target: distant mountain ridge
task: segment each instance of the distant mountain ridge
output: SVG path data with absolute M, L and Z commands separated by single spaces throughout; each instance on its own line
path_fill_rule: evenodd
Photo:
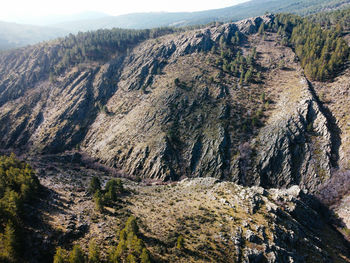
M 350 0 L 335 0 L 331 1 L 325 0 L 313 0 L 309 1 L 305 0 L 252 0 L 247 2 L 235 5 L 230 7 L 196 12 L 186 12 L 170 13 L 166 12 L 152 13 L 135 13 L 117 16 L 112 16 L 90 20 L 82 20 L 57 24 L 56 23 L 55 27 L 73 31 L 75 33 L 82 31 L 95 30 L 103 28 L 108 29 L 115 27 L 133 29 L 141 29 L 158 27 L 177 26 L 175 27 L 205 24 L 216 21 L 225 22 L 232 21 L 236 21 L 250 17 L 262 15 L 267 12 L 272 13 L 279 13 L 283 12 L 293 13 L 301 15 L 307 15 L 327 10 L 340 8 L 350 4 Z
M 293 13 L 301 15 L 306 15 L 328 10 L 339 9 L 350 5 L 350 0 L 253 0 L 226 8 L 195 12 L 187 12 L 169 13 L 165 12 L 153 13 L 136 13 L 117 16 L 109 16 L 102 13 L 94 12 L 86 12 L 72 15 L 53 17 L 45 17 L 42 26 L 25 25 L 5 22 L 0 22 L 0 50 L 14 48 L 36 43 L 64 36 L 70 33 L 75 33 L 101 29 L 121 28 L 132 29 L 141 29 L 163 27 L 177 27 L 206 24 L 217 21 L 223 22 L 236 21 L 250 17 L 259 16 L 267 12 L 274 13 Z M 53 21 L 62 21 L 54 24 Z M 38 25 L 38 20 L 34 18 L 33 22 L 37 21 Z
M 21 18 L 19 18 L 13 21 L 8 21 L 10 22 L 14 22 L 22 24 L 27 24 L 39 26 L 51 27 L 52 25 L 61 23 L 82 20 L 88 20 L 101 18 L 111 16 L 109 15 L 101 12 L 91 11 L 85 11 L 87 12 L 82 12 L 78 13 L 61 15 L 47 15 L 39 17 L 37 16 L 28 16 Z
M 0 21 L 0 50 L 15 48 L 37 43 L 43 41 L 45 41 L 66 35 L 68 32 L 63 29 L 44 27 L 29 25 L 23 25 L 21 24 L 4 22 Z

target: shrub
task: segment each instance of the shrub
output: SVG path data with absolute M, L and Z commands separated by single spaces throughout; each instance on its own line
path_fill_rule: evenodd
M 176 248 L 180 250 L 183 250 L 184 248 L 184 238 L 181 234 L 177 239 L 177 241 Z

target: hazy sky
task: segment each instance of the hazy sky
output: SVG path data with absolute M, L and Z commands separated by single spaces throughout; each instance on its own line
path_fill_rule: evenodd
M 248 0 L 197 0 L 173 0 L 169 1 L 165 0 L 5 0 L 2 4 L 0 10 L 0 20 L 5 21 L 16 21 L 17 19 L 22 20 L 28 17 L 38 17 L 52 15 L 71 14 L 89 11 L 94 11 L 103 12 L 112 15 L 117 15 L 137 12 L 168 11 L 172 12 L 185 11 L 197 11 L 225 7 L 248 1 Z

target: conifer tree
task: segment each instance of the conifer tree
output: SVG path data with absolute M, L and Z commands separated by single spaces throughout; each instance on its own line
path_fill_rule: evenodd
M 247 84 L 248 83 L 251 81 L 252 77 L 252 70 L 250 69 L 246 72 L 244 80 Z
M 177 241 L 176 248 L 180 250 L 183 250 L 184 248 L 184 238 L 181 234 L 177 239 Z
M 260 35 L 264 35 L 265 29 L 265 23 L 262 23 L 259 28 L 258 30 L 258 34 Z
M 96 191 L 94 195 L 94 199 L 96 207 L 97 210 L 102 213 L 104 210 L 104 205 L 102 193 L 100 191 Z
M 69 257 L 69 263 L 85 263 L 85 257 L 83 252 L 80 246 L 78 245 L 74 245 L 73 250 L 70 252 Z
M 98 177 L 96 176 L 95 176 L 91 179 L 90 184 L 88 190 L 89 193 L 93 195 L 97 191 L 101 191 L 101 183 Z
M 145 248 L 143 248 L 140 258 L 140 262 L 143 263 L 151 263 L 151 261 L 149 253 L 147 249 Z
M 17 253 L 18 247 L 18 242 L 15 230 L 13 223 L 9 221 L 6 225 L 5 230 L 3 236 L 3 255 L 9 262 L 13 262 L 17 261 L 18 251 Z
M 100 261 L 100 257 L 99 248 L 94 240 L 92 240 L 89 245 L 89 246 L 88 263 L 99 263 Z
M 60 247 L 58 247 L 54 256 L 54 258 L 53 263 L 65 263 L 66 261 L 66 256 L 63 249 Z
M 126 257 L 126 262 L 129 263 L 137 263 L 137 259 L 133 254 L 129 254 L 127 258 Z

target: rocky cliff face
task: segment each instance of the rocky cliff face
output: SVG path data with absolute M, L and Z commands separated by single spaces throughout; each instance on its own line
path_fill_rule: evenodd
M 276 185 L 281 186 L 294 184 L 298 184 L 307 189 L 313 190 L 324 181 L 330 177 L 331 159 L 331 148 L 332 142 L 327 120 L 321 109 L 319 104 L 311 89 L 310 85 L 305 78 L 300 78 L 300 97 L 294 105 L 294 111 L 289 112 L 285 110 L 286 106 L 293 107 L 291 102 L 282 101 L 278 110 L 281 110 L 280 114 L 272 116 L 273 121 L 261 130 L 257 138 L 258 144 L 258 155 L 256 168 L 256 172 L 259 176 L 259 184 L 267 187 Z
M 266 187 L 284 187 L 297 184 L 312 191 L 330 176 L 332 148 L 332 135 L 318 101 L 302 72 L 291 49 L 277 44 L 277 35 L 268 32 L 265 41 L 256 33 L 261 23 L 272 23 L 274 16 L 265 16 L 239 22 L 220 25 L 149 39 L 131 48 L 129 52 L 116 54 L 107 62 L 96 62 L 72 67 L 49 82 L 50 59 L 45 51 L 55 48 L 55 44 L 44 44 L 1 55 L 0 60 L 0 139 L 2 148 L 13 148 L 28 152 L 43 153 L 56 153 L 71 149 L 78 149 L 111 166 L 123 169 L 125 173 L 162 180 L 176 180 L 183 176 L 192 177 L 213 177 L 229 180 L 247 185 L 260 185 Z M 239 79 L 230 73 L 221 69 L 216 62 L 219 58 L 218 52 L 212 51 L 220 45 L 220 39 L 230 40 L 239 31 L 243 43 L 236 48 L 244 55 L 251 53 L 255 46 L 258 52 L 257 65 L 263 69 L 263 82 L 257 81 L 245 85 L 239 84 Z M 291 67 L 287 70 L 275 67 L 282 61 L 288 61 Z M 284 82 L 278 87 L 273 79 L 276 74 Z M 270 106 L 266 106 L 267 99 L 261 99 L 262 95 L 270 98 Z

